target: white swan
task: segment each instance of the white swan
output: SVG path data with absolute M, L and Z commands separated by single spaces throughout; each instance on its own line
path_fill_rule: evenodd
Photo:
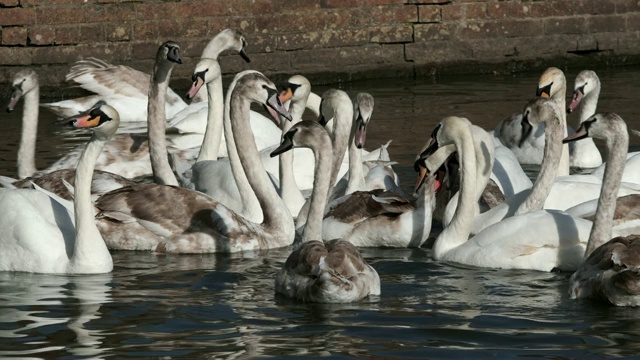
M 595 113 L 601 88 L 601 84 L 599 78 L 595 72 L 590 70 L 582 70 L 576 77 L 572 99 L 567 108 L 567 112 L 573 112 L 579 108 L 579 124 L 581 124 L 592 115 Z M 570 165 L 573 167 L 586 168 L 594 168 L 602 165 L 602 156 L 591 138 L 587 138 L 582 141 L 570 143 Z
M 541 164 L 543 159 L 544 139 L 544 126 L 535 123 L 526 125 L 523 129 L 521 114 L 514 114 L 510 118 L 503 121 L 496 127 L 494 134 L 499 140 L 501 144 L 512 150 L 521 164 Z M 566 136 L 567 131 L 565 107 L 566 101 L 566 79 L 564 74 L 559 68 L 551 67 L 544 71 L 539 80 L 536 96 L 553 99 L 563 111 L 561 116 L 563 131 Z M 569 175 L 569 150 L 567 145 L 563 146 L 562 154 L 558 171 L 558 175 Z
M 31 68 L 19 72 L 14 76 L 11 100 L 7 107 L 7 111 L 12 111 L 20 98 L 24 98 L 21 138 L 18 153 L 17 164 L 19 180 L 3 176 L 1 181 L 3 187 L 31 189 L 33 183 L 67 200 L 71 200 L 73 193 L 64 185 L 63 180 L 73 185 L 75 177 L 75 169 L 69 169 L 59 170 L 46 173 L 38 172 L 35 165 L 35 150 L 37 134 L 39 93 L 39 84 L 37 74 Z M 121 176 L 97 170 L 93 172 L 92 189 L 92 197 L 96 197 L 111 190 L 130 184 L 131 181 Z M 78 160 L 84 147 L 79 147 L 76 160 Z
M 380 295 L 380 281 L 378 273 L 364 259 L 352 244 L 343 240 L 332 240 L 326 243 L 321 241 L 324 208 L 330 187 L 330 174 L 332 163 L 331 140 L 323 127 L 314 121 L 303 121 L 293 126 L 283 137 L 282 144 L 272 154 L 277 155 L 296 147 L 309 147 L 313 151 L 315 158 L 315 178 L 308 219 L 302 237 L 302 242 L 290 255 L 277 274 L 275 282 L 275 291 L 288 297 L 308 302 L 339 303 L 358 301 L 370 295 Z
M 585 255 L 586 259 L 570 278 L 570 298 L 593 298 L 619 306 L 640 306 L 640 235 L 636 232 L 633 236 L 613 238 L 613 222 L 616 210 L 617 189 L 620 185 L 628 144 L 628 136 L 626 124 L 619 116 L 613 113 L 595 114 L 584 122 L 576 133 L 564 140 L 571 141 L 591 136 L 605 140 L 608 152 L 607 162 L 602 189 L 593 225 L 591 230 Z
M 347 173 L 336 183 L 329 198 L 329 201 L 357 191 L 367 191 L 377 189 L 382 189 L 400 193 L 401 191 L 398 184 L 399 180 L 397 175 L 393 170 L 390 162 L 370 162 L 370 167 L 365 168 L 362 158 L 362 149 L 365 143 L 367 127 L 371 119 L 374 105 L 374 97 L 368 93 L 358 93 L 353 104 L 353 119 L 348 151 L 349 169 Z
M 75 63 L 65 77 L 66 81 L 96 94 L 90 96 L 41 105 L 62 117 L 67 117 L 78 113 L 99 100 L 106 100 L 119 111 L 123 122 L 145 122 L 147 118 L 147 96 L 150 82 L 148 74 L 124 65 L 113 65 L 95 58 L 88 58 Z M 244 49 L 246 42 L 241 34 L 235 30 L 225 29 L 216 35 L 207 45 L 203 51 L 203 57 L 217 58 L 220 53 L 228 49 L 237 50 L 245 61 L 250 62 Z M 188 106 L 173 90 L 169 89 L 166 96 L 166 115 L 171 118 Z M 196 101 L 202 101 L 206 99 L 206 93 L 203 93 Z
M 488 227 L 469 239 L 470 230 L 473 223 L 475 208 L 478 198 L 475 155 L 471 131 L 467 122 L 455 117 L 447 117 L 441 121 L 435 135 L 438 145 L 442 147 L 452 143 L 456 146 L 461 167 L 460 177 L 461 181 L 459 202 L 454 216 L 450 223 L 439 235 L 435 241 L 432 252 L 434 259 L 481 267 L 530 269 L 534 270 L 549 271 L 555 268 L 566 270 L 576 269 L 582 258 L 588 232 L 592 223 L 582 219 L 577 219 L 558 211 L 539 210 L 508 218 Z M 555 123 L 557 138 L 547 138 L 545 146 L 560 141 L 561 128 Z M 559 116 L 555 115 L 555 121 L 547 122 L 546 126 L 550 128 L 553 122 L 560 123 Z M 535 101 L 551 103 L 551 108 L 556 108 L 552 101 L 540 99 Z
M 95 206 L 102 211 L 97 215 L 98 226 L 111 248 L 151 250 L 159 252 L 182 253 L 233 252 L 288 246 L 293 242 L 294 234 L 293 220 L 285 205 L 279 198 L 265 171 L 261 166 L 249 123 L 249 109 L 251 101 L 266 104 L 285 116 L 290 117 L 278 99 L 278 94 L 273 83 L 258 72 L 245 72 L 237 75 L 228 94 L 233 137 L 237 144 L 239 157 L 248 181 L 258 198 L 264 214 L 264 221 L 259 224 L 247 220 L 202 193 L 180 187 L 152 184 L 141 184 L 116 190 L 99 198 Z
M 104 145 L 116 131 L 119 124 L 118 111 L 101 102 L 89 110 L 70 120 L 70 124 L 76 127 L 94 127 L 94 132 L 82 155 L 76 171 L 73 210 L 64 202 L 48 195 L 43 191 L 22 189 L 16 190 L 0 189 L 0 208 L 3 215 L 0 219 L 0 226 L 3 230 L 0 236 L 0 270 L 47 273 L 72 274 L 105 273 L 113 270 L 112 258 L 94 221 L 94 210 L 91 200 L 91 180 L 96 160 Z
M 149 156 L 149 144 L 147 136 L 134 134 L 117 134 L 105 148 L 100 156 L 96 165 L 97 169 L 116 174 L 129 178 L 151 174 L 152 166 Z M 167 90 L 173 66 L 182 63 L 179 44 L 169 41 L 161 45 L 158 49 L 154 66 L 152 80 L 148 90 L 151 97 L 145 96 L 148 101 L 144 107 L 152 110 L 151 114 L 146 111 L 150 117 L 148 122 L 153 124 L 159 121 L 164 123 L 165 119 L 164 108 L 164 95 Z M 61 158 L 48 168 L 46 172 L 69 168 L 75 166 L 81 150 L 76 148 Z M 149 129 L 151 136 L 151 141 L 163 142 L 164 138 L 163 124 L 159 124 Z M 189 152 L 182 153 L 177 152 L 175 156 L 179 158 L 190 156 Z

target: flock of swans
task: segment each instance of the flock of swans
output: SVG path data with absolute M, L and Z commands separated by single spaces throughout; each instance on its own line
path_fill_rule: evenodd
M 489 132 L 458 116 L 442 118 L 417 156 L 414 164 L 418 177 L 413 195 L 401 192 L 386 145 L 369 152 L 364 147 L 374 105 L 373 96 L 362 92 L 352 100 L 343 90 L 331 89 L 319 96 L 311 92 L 311 84 L 304 76 L 294 75 L 280 88 L 258 71 L 238 72 L 224 95 L 218 55 L 227 49 L 237 52 L 248 63 L 245 37 L 229 28 L 216 35 L 206 47 L 194 70 L 187 105 L 169 86 L 173 67 L 182 63 L 179 44 L 169 41 L 159 47 L 151 76 L 124 66 L 114 66 L 98 59 L 84 59 L 73 66 L 65 79 L 96 94 L 87 97 L 39 105 L 39 81 L 33 69 L 16 73 L 8 112 L 24 98 L 23 126 L 18 157 L 18 178 L 0 177 L 0 270 L 62 274 L 108 273 L 114 268 L 109 250 L 133 250 L 183 254 L 248 251 L 295 246 L 275 280 L 276 292 L 299 300 L 323 302 L 350 302 L 380 293 L 380 276 L 359 253 L 358 247 L 419 247 L 428 240 L 433 220 L 442 223 L 443 229 L 436 237 L 431 254 L 435 260 L 488 268 L 572 271 L 570 297 L 600 299 L 616 305 L 640 305 L 640 178 L 637 154 L 628 154 L 628 132 L 624 121 L 615 113 L 595 113 L 601 84 L 593 70 L 578 74 L 572 99 L 566 107 L 566 79 L 561 69 L 549 68 L 540 77 L 535 98 L 527 103 L 522 113 L 514 114 Z M 72 151 L 47 169 L 35 169 L 35 145 L 39 106 L 54 112 L 72 127 L 93 132 L 87 144 Z M 541 164 L 540 174 L 532 184 L 519 164 Z M 566 111 L 580 111 L 580 126 L 575 132 L 567 127 Z M 608 155 L 605 164 L 591 138 L 604 139 Z M 569 166 L 597 168 L 591 175 L 569 175 Z M 316 115 L 317 121 L 301 120 L 306 108 Z M 264 107 L 270 116 L 249 109 L 255 103 Z

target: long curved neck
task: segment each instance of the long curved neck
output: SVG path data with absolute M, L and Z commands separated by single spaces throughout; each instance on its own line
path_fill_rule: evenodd
M 173 185 L 178 186 L 178 181 L 170 166 L 167 153 L 166 136 L 166 118 L 165 109 L 166 95 L 172 70 L 172 66 L 168 64 L 159 64 L 155 63 L 153 72 L 149 89 L 148 104 L 148 123 L 149 145 L 151 163 L 155 183 L 163 185 Z
M 561 127 L 562 131 L 561 136 L 564 136 L 560 139 L 562 139 L 568 135 L 567 129 L 566 112 L 566 87 L 554 94 L 554 101 L 557 105 L 559 109 L 563 109 L 559 113 Z M 561 147 L 561 154 L 558 167 L 557 168 L 557 176 L 564 176 L 570 174 L 570 164 L 569 149 L 568 144 L 562 144 Z M 545 138 L 546 140 L 546 133 Z
M 433 247 L 433 255 L 436 260 L 440 258 L 449 251 L 459 246 L 468 240 L 476 209 L 476 204 L 479 198 L 479 195 L 476 190 L 476 159 L 472 137 L 470 133 L 465 131 L 456 142 L 460 164 L 460 175 L 461 182 L 458 203 L 455 213 L 450 223 L 441 233 L 436 240 Z
M 227 153 L 233 177 L 239 192 L 243 213 L 248 214 L 259 205 L 259 203 L 255 193 L 248 180 L 239 157 L 234 134 L 232 128 L 230 110 L 231 105 L 230 100 L 235 84 L 235 83 L 229 87 L 227 96 L 225 100 L 224 117 L 224 133 L 226 141 Z
M 254 192 L 260 204 L 264 216 L 263 225 L 275 232 L 279 232 L 283 235 L 294 235 L 293 221 L 290 213 L 272 185 L 264 168 L 261 162 L 259 154 L 255 144 L 255 139 L 251 129 L 249 119 L 250 103 L 242 96 L 236 93 L 239 90 L 235 89 L 233 94 L 231 94 L 230 109 L 231 128 L 236 145 L 239 158 L 247 180 Z
M 310 110 L 314 114 L 316 118 L 319 117 L 320 113 L 320 106 L 322 99 L 320 96 L 312 92 L 311 91 L 306 101 L 306 108 Z
M 24 105 L 22 121 L 22 129 L 20 143 L 17 157 L 18 177 L 22 179 L 31 176 L 36 172 L 35 159 L 35 151 L 37 135 L 39 110 L 39 87 L 36 87 L 24 95 Z
M 336 109 L 334 119 L 334 130 L 332 134 L 333 165 L 331 171 L 330 186 L 334 187 L 346 152 L 353 120 L 353 112 L 351 104 L 347 106 L 346 104 Z
M 587 94 L 581 102 L 581 106 L 579 120 L 581 124 L 591 116 L 595 113 L 597 106 L 599 97 L 600 89 L 600 85 L 597 85 L 592 91 Z M 579 140 L 576 144 L 580 143 Z
M 349 141 L 349 176 L 345 195 L 360 190 L 364 190 L 365 184 L 365 178 L 362 159 L 362 149 L 357 148 L 354 142 L 356 129 L 356 122 L 354 122 Z
M 553 107 L 553 111 L 555 119 L 552 119 L 545 124 L 545 141 L 543 153 L 543 158 L 540 171 L 529 195 L 516 211 L 515 214 L 520 214 L 535 210 L 542 209 L 549 194 L 554 181 L 558 174 L 562 156 L 562 148 L 563 130 L 561 125 L 559 113 L 563 113 L 565 111 L 558 111 L 558 107 Z
M 585 258 L 599 246 L 610 240 L 612 236 L 613 219 L 616 208 L 616 201 L 618 192 L 621 182 L 628 149 L 628 137 L 625 127 L 624 133 L 606 141 L 608 156 L 605 168 L 601 190 L 596 212 L 587 247 L 585 254 Z
M 74 252 L 71 261 L 72 265 L 77 270 L 85 267 L 93 269 L 110 269 L 112 266 L 112 260 L 105 243 L 96 225 L 94 217 L 94 208 L 91 197 L 91 183 L 96 162 L 105 144 L 109 140 L 105 137 L 94 133 L 81 155 L 76 170 L 74 186 L 74 208 L 76 227 L 76 237 L 74 245 Z
M 285 203 L 289 203 L 290 199 L 301 195 L 295 180 L 294 173 L 294 167 L 293 163 L 294 157 L 293 151 L 288 151 L 280 155 L 279 162 L 280 193 L 282 198 Z M 299 101 L 292 101 L 290 111 L 292 118 L 292 122 L 285 119 L 282 120 L 282 131 L 284 135 L 293 125 L 299 122 L 305 109 L 306 99 L 302 99 Z
M 224 100 L 222 80 L 219 76 L 205 85 L 208 92 L 207 96 L 208 100 L 207 125 L 202 145 L 196 161 L 217 160 L 219 152 L 223 129 L 224 107 Z M 225 134 L 227 142 L 229 137 Z
M 322 240 L 322 225 L 327 196 L 328 197 L 330 185 L 330 177 L 327 175 L 331 169 L 333 156 L 328 136 L 323 136 L 320 146 L 312 148 L 315 159 L 315 169 L 313 187 L 313 191 L 310 198 L 310 206 L 306 225 L 302 237 L 302 242 L 314 240 Z

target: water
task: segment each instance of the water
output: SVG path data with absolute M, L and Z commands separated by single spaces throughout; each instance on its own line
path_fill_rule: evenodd
M 426 249 L 363 249 L 363 255 L 380 272 L 383 294 L 358 303 L 342 305 L 303 304 L 275 296 L 273 289 L 275 274 L 291 251 L 287 249 L 231 255 L 159 255 L 141 252 L 113 252 L 115 270 L 110 274 L 90 276 L 61 276 L 0 272 L 0 357 L 63 358 L 151 357 L 176 358 L 230 358 L 331 356 L 337 358 L 594 358 L 606 356 L 632 357 L 640 352 L 640 309 L 614 308 L 586 301 L 573 301 L 567 297 L 569 273 L 478 269 L 434 262 Z M 438 120 L 447 115 L 461 115 L 486 128 L 493 128 L 498 121 L 521 108 L 535 91 L 538 75 L 455 77 L 432 80 L 390 80 L 344 84 L 350 94 L 366 89 L 377 99 L 367 142 L 372 148 L 393 138 L 389 151 L 393 159 L 401 162 L 395 167 L 407 188 L 414 182 L 413 159 Z M 640 69 L 599 70 L 603 87 L 599 110 L 618 112 L 632 128 L 640 129 L 635 103 L 640 85 Z M 38 167 L 45 167 L 70 148 L 82 143 L 86 137 L 65 135 L 50 115 L 42 112 L 39 130 Z M 4 132 L 0 134 L 0 175 L 14 175 L 21 107 L 3 118 Z M 567 74 L 571 88 L 577 70 Z M 637 149 L 640 139 L 632 139 L 632 148 Z M 577 115 L 570 115 L 569 122 L 575 124 Z

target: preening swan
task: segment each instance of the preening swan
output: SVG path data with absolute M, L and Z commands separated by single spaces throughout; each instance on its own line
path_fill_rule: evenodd
M 583 219 L 576 219 L 562 212 L 542 210 L 533 211 L 505 219 L 484 229 L 473 237 L 469 237 L 478 198 L 476 168 L 476 162 L 471 131 L 468 122 L 456 117 L 447 117 L 441 121 L 435 135 L 437 146 L 456 145 L 460 166 L 460 194 L 457 209 L 450 223 L 439 235 L 435 241 L 432 252 L 434 259 L 441 261 L 448 261 L 480 267 L 526 269 L 549 271 L 555 268 L 563 270 L 572 270 L 577 268 L 582 259 L 591 222 Z M 435 164 L 428 171 L 436 171 L 440 164 Z M 551 102 L 544 98 L 535 101 Z M 546 147 L 554 141 L 547 141 Z
M 256 195 L 264 213 L 264 221 L 259 224 L 247 220 L 202 193 L 184 188 L 151 184 L 141 184 L 116 190 L 99 198 L 95 206 L 102 211 L 97 215 L 98 225 L 110 247 L 151 250 L 159 252 L 184 253 L 235 252 L 288 246 L 293 242 L 294 234 L 293 220 L 288 210 L 277 194 L 261 164 L 249 123 L 249 109 L 251 101 L 266 104 L 286 117 L 291 118 L 279 101 L 276 87 L 263 75 L 256 72 L 246 72 L 238 75 L 232 91 L 228 94 L 233 137 L 238 147 L 238 155 L 248 181 Z
M 534 123 L 526 126 L 530 128 L 523 128 L 521 118 L 517 113 L 508 119 L 501 122 L 497 127 L 494 133 L 503 145 L 512 150 L 521 164 L 541 164 L 543 159 L 544 139 L 544 126 Z M 563 130 L 563 135 L 567 135 L 566 114 L 564 111 L 566 102 L 566 79 L 564 74 L 559 68 L 551 67 L 544 71 L 540 78 L 536 92 L 536 96 L 545 98 L 549 98 L 556 102 L 559 108 L 563 110 L 561 115 L 561 119 Z M 568 146 L 563 146 L 562 155 L 558 171 L 558 175 L 569 175 L 569 153 Z
M 91 181 L 95 163 L 104 145 L 116 131 L 119 124 L 118 111 L 100 101 L 93 108 L 70 119 L 70 124 L 78 128 L 93 128 L 94 132 L 81 157 L 76 170 L 73 208 L 63 200 L 58 200 L 55 196 L 47 194 L 44 190 L 34 190 L 20 189 L 16 190 L 0 189 L 0 225 L 3 230 L 0 235 L 0 270 L 46 273 L 71 274 L 105 273 L 113 270 L 112 258 L 94 221 L 94 210 L 91 200 Z
M 590 70 L 582 70 L 576 77 L 572 99 L 567 108 L 567 112 L 575 112 L 579 107 L 579 124 L 581 124 L 592 115 L 595 113 L 601 88 L 601 84 L 599 78 L 595 72 Z M 572 142 L 570 145 L 570 165 L 573 167 L 586 168 L 594 168 L 602 165 L 602 157 L 591 137 L 578 142 Z
M 338 239 L 323 243 L 321 237 L 324 208 L 330 187 L 330 173 L 332 165 L 331 141 L 325 129 L 316 122 L 302 121 L 291 128 L 283 137 L 282 144 L 271 153 L 275 156 L 296 147 L 309 147 L 313 151 L 315 158 L 315 177 L 308 219 L 302 237 L 302 243 L 294 250 L 276 276 L 275 285 L 276 292 L 291 298 L 309 302 L 320 302 L 331 303 L 356 301 L 371 295 L 380 295 L 380 280 L 376 271 L 362 257 L 357 249 L 347 241 Z
M 77 61 L 65 77 L 66 81 L 74 85 L 96 94 L 81 98 L 61 101 L 42 105 L 59 116 L 64 117 L 72 116 L 99 100 L 105 100 L 119 111 L 123 122 L 145 122 L 147 118 L 147 98 L 150 82 L 148 74 L 124 65 L 113 65 L 103 60 L 92 58 Z M 249 60 L 244 49 L 246 42 L 243 36 L 238 31 L 231 29 L 225 29 L 216 35 L 207 45 L 203 51 L 203 57 L 217 58 L 220 53 L 228 49 L 238 51 L 244 60 L 248 62 Z M 188 105 L 169 87 L 166 97 L 166 115 L 171 118 Z M 207 99 L 205 91 L 194 101 L 203 101 Z

